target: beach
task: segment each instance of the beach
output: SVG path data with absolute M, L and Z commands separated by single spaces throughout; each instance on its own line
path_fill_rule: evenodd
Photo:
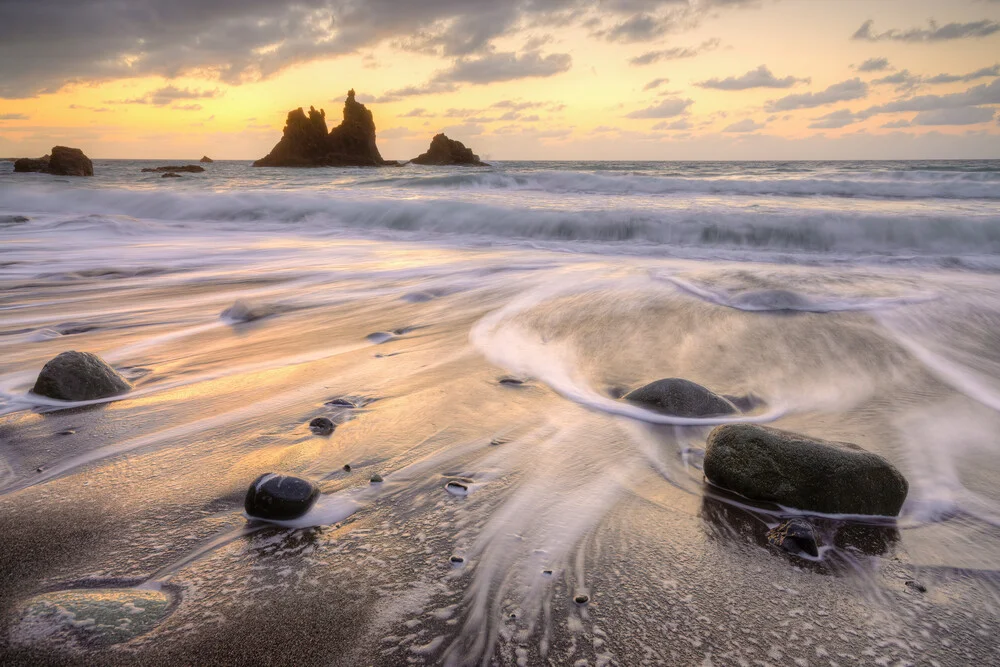
M 497 163 L 471 168 L 275 169 L 222 160 L 176 180 L 139 172 L 157 161 L 94 161 L 94 178 L 74 181 L 0 168 L 0 662 L 7 664 L 148 664 L 959 665 L 1000 663 L 1000 216 L 1000 163 L 996 161 L 677 163 Z M 715 425 L 750 422 L 860 446 L 891 461 L 910 482 L 904 510 L 894 522 L 821 517 L 819 558 L 798 558 L 776 550 L 764 539 L 773 519 L 706 485 L 702 468 L 706 438 Z M 134 385 L 122 396 L 69 405 L 29 393 L 44 363 L 68 349 L 97 353 Z M 38 596 L 106 589 L 152 592 L 163 607 L 141 607 L 113 642 Z M 621 400 L 626 391 L 673 376 L 696 382 L 742 405 L 741 415 L 685 420 Z M 282 526 L 258 522 L 243 514 L 247 486 L 268 471 L 300 476 L 318 483 L 322 495 L 311 512 Z M 329 436 L 312 433 L 308 423 L 322 415 L 337 427 Z

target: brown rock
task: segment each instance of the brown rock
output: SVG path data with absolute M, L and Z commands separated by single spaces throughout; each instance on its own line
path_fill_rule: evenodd
M 91 160 L 85 155 L 81 149 L 61 146 L 55 146 L 49 155 L 37 159 L 23 158 L 15 161 L 14 166 L 15 172 L 37 172 L 65 176 L 93 176 L 93 165 Z
M 353 89 L 348 92 L 344 107 L 342 123 L 327 133 L 325 111 L 310 107 L 308 117 L 301 107 L 289 112 L 282 138 L 267 156 L 252 164 L 258 167 L 376 166 L 394 165 L 398 163 L 383 160 L 376 145 L 375 125 L 371 111 L 355 100 L 355 93 Z
M 215 161 L 207 156 L 203 156 L 199 161 L 199 162 L 204 163 L 212 163 Z
M 451 165 L 489 166 L 480 161 L 479 157 L 475 154 L 460 141 L 450 139 L 442 133 L 438 133 L 431 141 L 428 151 L 410 161 L 415 164 L 440 166 Z

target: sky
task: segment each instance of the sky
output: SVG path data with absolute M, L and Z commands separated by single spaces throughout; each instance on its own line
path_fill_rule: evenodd
M 40 156 L 57 144 L 79 147 L 94 158 L 257 159 L 279 140 L 287 112 L 298 106 L 324 108 L 335 126 L 348 88 L 374 112 L 380 151 L 387 159 L 408 159 L 426 150 L 432 136 L 440 131 L 471 146 L 484 159 L 632 160 L 1000 158 L 1000 0 L 0 0 L 0 156 Z

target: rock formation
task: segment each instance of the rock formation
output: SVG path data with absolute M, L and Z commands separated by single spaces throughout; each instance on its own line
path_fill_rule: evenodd
M 68 351 L 60 354 L 45 364 L 37 379 L 32 392 L 38 395 L 64 401 L 80 401 L 95 400 L 126 393 L 131 389 L 131 384 L 99 356 L 86 352 Z
M 451 165 L 486 166 L 472 150 L 459 141 L 450 139 L 444 133 L 438 133 L 431 141 L 428 151 L 410 161 L 415 164 L 440 166 Z
M 197 173 L 205 172 L 205 169 L 197 165 L 184 165 L 180 166 L 176 165 L 170 166 L 163 166 L 151 168 L 144 168 L 140 170 L 145 173 L 149 172 L 153 173 L 158 172 L 167 172 L 176 173 L 180 172 Z
M 80 149 L 61 146 L 54 146 L 50 154 L 37 159 L 27 158 L 18 159 L 14 163 L 14 172 L 35 172 L 66 176 L 93 176 L 93 163 Z
M 301 517 L 309 511 L 317 500 L 320 494 L 319 488 L 309 480 L 296 477 L 271 473 L 267 473 L 256 479 L 249 487 L 245 499 L 244 507 L 247 515 L 256 518 L 275 521 L 290 520 Z
M 212 163 L 215 161 L 214 160 L 210 158 L 207 155 L 202 157 L 199 161 L 199 162 L 204 163 Z
M 681 417 L 708 417 L 733 414 L 738 412 L 737 408 L 728 400 L 704 387 L 693 382 L 679 378 L 668 378 L 653 382 L 631 392 L 624 396 L 624 400 L 644 405 L 664 413 Z
M 704 460 L 704 474 L 713 484 L 752 500 L 771 502 L 787 507 L 826 514 L 843 514 L 897 516 L 908 493 L 908 483 L 901 473 L 885 459 L 850 443 L 830 442 L 772 428 L 748 424 L 730 424 L 715 428 L 709 435 Z
M 396 161 L 383 161 L 376 145 L 375 125 L 371 111 L 355 100 L 355 93 L 353 89 L 348 92 L 343 113 L 343 123 L 327 132 L 325 111 L 310 107 L 308 117 L 301 107 L 289 112 L 281 139 L 268 155 L 252 164 L 257 167 L 373 166 L 397 165 Z

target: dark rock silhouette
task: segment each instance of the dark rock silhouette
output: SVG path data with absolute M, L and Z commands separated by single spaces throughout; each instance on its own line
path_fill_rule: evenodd
M 733 414 L 738 412 L 737 408 L 728 400 L 706 388 L 691 381 L 679 378 L 667 378 L 650 383 L 625 395 L 623 400 L 644 405 L 668 414 L 683 417 L 707 417 Z
M 889 461 L 854 444 L 826 441 L 782 430 L 749 424 L 730 424 L 717 427 L 708 437 L 704 460 L 704 474 L 713 484 L 752 500 L 776 503 L 781 506 L 828 514 L 897 516 L 908 493 L 908 482 Z
M 199 161 L 199 162 L 204 163 L 212 163 L 215 161 L 214 160 L 210 158 L 207 155 L 202 157 Z
M 376 145 L 376 132 L 372 112 L 355 100 L 355 93 L 353 89 L 348 92 L 343 113 L 343 123 L 327 132 L 325 110 L 311 107 L 307 116 L 301 107 L 289 112 L 281 139 L 268 155 L 254 162 L 252 166 L 261 167 L 377 166 L 396 165 L 397 162 L 383 160 Z
M 50 154 L 37 159 L 27 158 L 18 159 L 14 163 L 14 172 L 37 172 L 65 176 L 93 176 L 93 162 L 78 148 L 72 148 L 61 146 L 54 146 Z
M 428 151 L 410 161 L 415 164 L 440 166 L 453 165 L 486 166 L 472 150 L 459 141 L 450 139 L 444 133 L 438 133 L 431 141 Z
M 182 166 L 175 165 L 171 166 L 165 166 L 150 168 L 143 168 L 141 172 L 169 172 L 174 173 L 183 172 L 196 173 L 205 172 L 204 168 L 197 165 L 184 165 Z
M 162 174 L 161 178 L 182 178 L 181 174 L 180 174 L 173 172 L 168 172 Z
M 68 351 L 60 354 L 45 364 L 32 390 L 35 394 L 59 400 L 72 401 L 96 400 L 125 393 L 131 389 L 131 385 L 125 378 L 98 356 L 87 352 Z

